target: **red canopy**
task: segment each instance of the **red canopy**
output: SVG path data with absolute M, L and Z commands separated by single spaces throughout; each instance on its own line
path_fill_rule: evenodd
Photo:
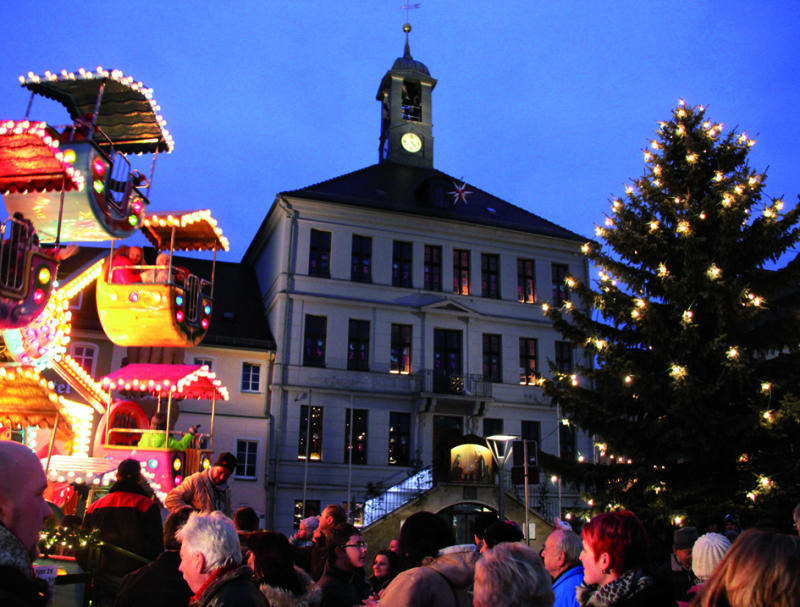
M 191 365 L 145 364 L 130 364 L 104 377 L 101 382 L 105 388 L 163 393 L 171 392 L 173 397 L 209 400 L 213 399 L 230 400 L 228 391 L 210 370 L 207 366 Z
M 58 142 L 43 122 L 15 121 L 0 122 L 0 193 L 24 192 L 28 190 L 77 190 L 83 187 L 84 178 L 78 170 L 73 167 L 58 148 Z

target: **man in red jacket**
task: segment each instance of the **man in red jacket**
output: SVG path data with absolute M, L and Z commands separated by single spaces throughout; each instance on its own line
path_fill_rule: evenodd
M 102 606 L 105 601 L 111 601 L 119 588 L 123 576 L 156 558 L 163 548 L 162 527 L 159 504 L 148 496 L 140 484 L 141 470 L 139 462 L 132 459 L 126 459 L 118 466 L 117 481 L 111 487 L 108 494 L 90 505 L 87 509 L 82 526 L 87 530 L 99 529 L 104 545 L 100 548 L 98 561 L 90 563 L 87 552 L 77 554 L 78 561 L 85 569 L 88 565 L 95 570 L 94 587 L 95 605 Z M 122 549 L 139 557 L 131 556 L 114 548 Z

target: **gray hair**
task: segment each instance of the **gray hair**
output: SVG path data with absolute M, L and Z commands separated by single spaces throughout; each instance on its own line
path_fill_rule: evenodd
M 566 529 L 558 529 L 553 533 L 557 533 L 556 549 L 560 552 L 564 552 L 566 564 L 575 565 L 579 563 L 580 559 L 580 554 L 582 550 L 582 540 L 574 531 Z
M 210 573 L 227 565 L 239 565 L 242 561 L 242 553 L 237 532 L 232 520 L 221 512 L 217 511 L 206 514 L 192 513 L 186 523 L 176 534 L 176 539 L 191 553 L 202 553 L 205 560 L 205 568 L 204 573 Z
M 552 607 L 554 600 L 551 579 L 536 551 L 523 544 L 516 543 L 502 543 L 485 552 L 477 562 L 475 570 L 474 591 L 474 607 L 493 607 L 500 605 L 507 607 Z

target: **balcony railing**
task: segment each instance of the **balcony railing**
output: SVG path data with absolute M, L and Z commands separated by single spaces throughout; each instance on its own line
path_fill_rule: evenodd
M 438 372 L 430 369 L 424 371 L 423 380 L 423 392 L 485 398 L 491 397 L 492 391 L 492 384 L 479 374 L 451 374 Z

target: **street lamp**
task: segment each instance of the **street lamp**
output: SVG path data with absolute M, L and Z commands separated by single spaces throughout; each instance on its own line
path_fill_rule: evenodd
M 513 450 L 513 441 L 519 437 L 508 435 L 493 435 L 486 438 L 491 450 L 493 458 L 498 468 L 498 475 L 499 479 L 498 486 L 498 507 L 500 520 L 504 520 L 504 467 L 511 455 Z

